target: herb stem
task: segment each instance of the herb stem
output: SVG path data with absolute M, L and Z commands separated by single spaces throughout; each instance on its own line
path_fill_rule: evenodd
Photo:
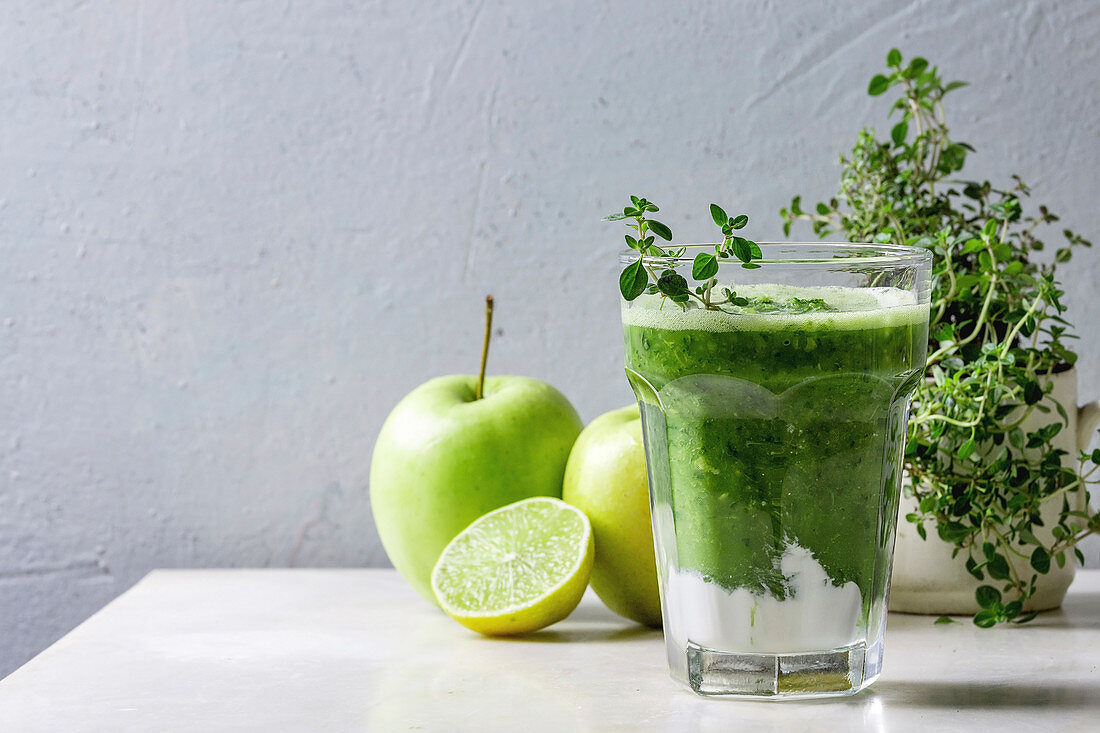
M 1026 312 L 1017 322 L 1014 327 L 1005 338 L 1002 345 L 1001 356 L 1005 356 L 1018 335 L 1023 326 L 1030 317 L 1037 312 L 1044 300 L 1044 296 L 1040 293 L 1033 301 Z
M 961 428 L 971 428 L 977 426 L 981 422 L 980 417 L 967 421 L 962 421 L 939 414 L 927 414 L 911 418 L 910 423 L 914 425 L 924 424 L 929 422 L 936 421 L 943 422 Z
M 944 270 L 947 273 L 950 284 L 947 292 L 943 298 L 939 299 L 939 305 L 936 317 L 929 322 L 934 323 L 939 323 L 945 314 L 948 302 L 954 297 L 957 292 L 957 282 L 951 257 L 951 248 L 946 246 L 944 257 L 945 261 Z
M 935 363 L 946 354 L 957 350 L 973 341 L 982 331 L 986 323 L 986 318 L 995 293 L 998 277 L 996 268 L 997 260 L 987 240 L 986 248 L 990 255 L 992 261 L 990 278 L 987 286 L 988 290 L 982 308 L 969 336 L 963 339 L 938 350 L 928 357 L 927 364 Z

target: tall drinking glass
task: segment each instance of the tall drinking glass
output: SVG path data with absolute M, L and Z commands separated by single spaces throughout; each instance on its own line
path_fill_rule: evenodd
M 742 269 L 737 261 L 723 261 L 705 305 L 695 296 L 684 306 L 650 293 L 622 305 L 626 371 L 641 408 L 668 661 L 672 676 L 702 695 L 806 697 L 851 694 L 870 684 L 880 672 L 909 401 L 926 359 L 931 257 L 924 249 L 881 245 L 761 243 L 760 269 Z M 692 258 L 707 245 L 697 245 L 680 258 L 645 258 L 654 274 L 672 268 L 690 280 Z M 638 255 L 629 250 L 620 257 L 625 265 Z

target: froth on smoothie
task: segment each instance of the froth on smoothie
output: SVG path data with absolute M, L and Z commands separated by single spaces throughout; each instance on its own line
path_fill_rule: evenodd
M 918 304 L 915 295 L 909 291 L 888 287 L 857 288 L 834 286 L 803 287 L 777 284 L 720 284 L 713 289 L 716 295 L 725 287 L 730 287 L 738 296 L 748 298 L 767 297 L 779 303 L 795 298 L 822 300 L 835 310 L 800 313 L 786 313 L 779 311 L 760 313 L 733 306 L 725 306 L 728 310 L 706 310 L 692 306 L 685 310 L 657 294 L 641 296 L 632 302 L 624 303 L 622 316 L 624 325 L 667 330 L 693 330 L 715 332 L 771 330 L 793 325 L 812 328 L 817 325 L 838 330 L 852 330 L 919 323 L 928 319 L 928 306 Z

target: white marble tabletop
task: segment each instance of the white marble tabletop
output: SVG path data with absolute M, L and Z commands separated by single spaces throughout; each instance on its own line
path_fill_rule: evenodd
M 617 618 L 589 594 L 568 620 L 524 639 L 492 640 L 468 632 L 418 597 L 392 570 L 327 570 L 180 570 L 156 572 L 0 683 L 0 731 L 15 733 L 102 731 L 244 731 L 283 732 L 440 730 L 565 731 L 585 730 L 984 731 L 1100 731 L 1100 571 L 1081 571 L 1062 610 L 1045 614 L 1030 625 L 983 631 L 966 622 L 934 626 L 931 617 L 891 615 L 882 677 L 869 689 L 851 698 L 806 702 L 767 702 L 698 698 L 667 677 L 660 634 Z

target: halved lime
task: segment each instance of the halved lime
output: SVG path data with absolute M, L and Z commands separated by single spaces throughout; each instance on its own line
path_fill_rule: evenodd
M 443 551 L 432 572 L 431 586 L 442 609 L 458 622 L 475 631 L 489 635 L 513 635 L 541 629 L 568 616 L 578 604 L 587 585 L 594 557 L 594 539 L 588 519 L 580 510 L 560 500 L 547 497 L 536 497 L 514 503 L 485 514 L 456 536 Z

